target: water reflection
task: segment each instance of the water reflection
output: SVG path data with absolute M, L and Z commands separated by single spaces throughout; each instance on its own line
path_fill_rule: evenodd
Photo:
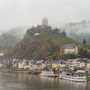
M 12 73 L 14 74 L 10 73 L 0 73 L 0 90 L 90 90 L 90 82 L 86 83 L 85 82 L 83 83 L 69 81 L 63 80 L 58 79 L 60 78 L 52 78 L 40 76 L 30 75 L 24 74 L 20 74 Z

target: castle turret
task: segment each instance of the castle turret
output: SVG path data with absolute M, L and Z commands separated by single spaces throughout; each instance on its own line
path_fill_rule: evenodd
M 48 26 L 48 19 L 46 18 L 45 17 L 42 21 L 42 26 Z

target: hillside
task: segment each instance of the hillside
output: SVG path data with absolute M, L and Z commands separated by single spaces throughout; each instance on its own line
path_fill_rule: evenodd
M 24 34 L 25 34 L 26 30 L 26 28 L 24 27 L 16 27 L 18 28 L 14 28 L 7 31 L 2 32 L 0 36 L 0 52 L 3 52 L 8 49 L 11 48 L 18 42 L 22 39 Z
M 4 52 L 6 50 L 11 48 L 17 43 L 21 40 L 22 40 L 24 33 L 25 35 L 26 29 L 27 31 L 26 35 L 27 37 L 27 33 L 30 33 L 35 34 L 33 33 L 38 33 L 38 31 L 42 33 L 40 34 L 45 33 L 47 33 L 45 34 L 52 33 L 53 36 L 54 34 L 54 33 L 58 31 L 57 29 L 52 32 L 51 32 L 51 28 L 49 25 L 48 29 L 46 28 L 48 31 L 48 33 L 46 32 L 44 28 L 44 32 L 43 31 L 40 25 L 38 25 L 37 28 L 33 28 L 35 27 L 31 28 L 31 32 L 30 31 L 29 29 L 29 32 L 28 32 L 27 28 L 28 27 L 19 27 L 11 29 L 7 31 L 6 29 L 4 33 L 3 30 L 1 30 L 3 33 L 0 33 L 0 52 Z M 65 32 L 66 32 L 68 37 L 73 39 L 74 40 L 82 43 L 83 39 L 85 38 L 87 42 L 87 43 L 89 46 L 90 48 L 90 21 L 81 21 L 83 22 L 79 22 L 64 24 L 65 25 L 61 26 L 61 30 L 65 30 Z M 57 32 L 56 37 L 57 35 L 60 36 L 58 35 L 62 36 L 66 36 L 64 32 L 62 32 L 64 33 L 60 35 L 60 33 L 58 34 Z M 37 31 L 34 32 L 34 30 L 36 30 L 37 29 Z M 58 41 L 58 38 L 57 39 Z
M 5 51 L 5 56 L 11 58 L 17 58 L 24 59 L 22 58 L 31 59 L 49 59 L 47 60 L 54 59 L 58 59 L 59 52 L 60 48 L 60 46 L 67 44 L 78 44 L 76 45 L 81 44 L 65 36 L 66 34 L 65 32 L 61 32 L 60 34 L 59 29 L 50 29 L 50 27 L 43 27 L 43 28 L 39 26 L 39 29 L 37 28 L 38 26 L 33 28 L 27 30 L 26 34 L 22 40 L 18 43 L 11 49 L 6 52 Z

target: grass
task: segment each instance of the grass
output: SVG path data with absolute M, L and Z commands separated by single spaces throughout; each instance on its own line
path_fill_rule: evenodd
M 78 42 L 67 37 L 63 37 L 54 35 L 41 35 L 37 38 L 41 38 L 45 41 L 51 40 L 57 44 L 59 45 L 72 44 L 80 45 L 82 44 Z
M 90 81 L 90 77 L 86 77 L 87 80 Z

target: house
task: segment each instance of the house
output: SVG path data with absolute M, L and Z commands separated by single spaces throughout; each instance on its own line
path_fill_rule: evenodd
M 44 68 L 46 68 L 50 69 L 52 66 L 52 62 L 45 60 L 44 64 L 43 65 Z
M 30 63 L 30 70 L 35 71 L 36 69 L 36 64 L 35 66 L 36 61 L 35 60 L 31 60 Z
M 53 69 L 58 67 L 58 64 L 56 63 L 52 63 L 52 67 Z
M 2 62 L 2 68 L 8 68 L 8 61 L 4 60 Z
M 0 68 L 2 68 L 2 61 L 0 61 Z
M 87 71 L 90 71 L 90 60 L 88 60 L 86 64 L 86 67 Z
M 85 64 L 86 66 L 85 62 L 80 62 L 80 68 L 85 68 Z
M 44 60 L 37 60 L 35 64 L 36 68 L 36 70 L 42 70 L 44 67 Z
M 78 46 L 73 44 L 67 44 L 63 46 L 63 53 L 66 54 L 71 54 L 78 55 Z
M 14 69 L 18 69 L 18 64 L 19 60 L 17 59 L 13 59 L 12 62 L 12 68 Z
M 86 66 L 86 64 L 87 60 L 79 59 L 81 60 L 77 60 L 76 67 L 79 68 L 85 68 Z
M 0 56 L 4 56 L 4 53 L 0 53 Z
M 65 63 L 65 69 L 68 70 L 69 70 L 72 62 L 72 59 L 68 59 Z
M 60 60 L 55 60 L 51 62 L 52 68 L 52 69 L 56 69 L 60 67 Z
M 65 67 L 68 71 L 68 68 L 70 70 L 74 70 L 76 66 L 77 67 L 80 67 L 80 61 L 79 63 L 77 62 L 79 59 L 80 58 L 76 59 L 68 59 L 65 63 Z
M 24 69 L 25 60 L 20 60 L 18 64 L 18 69 Z
M 29 60 L 25 60 L 24 67 L 24 69 L 30 69 L 31 64 Z
M 90 70 L 86 72 L 86 74 L 89 80 L 90 76 Z
M 60 71 L 63 71 L 65 67 L 65 61 L 64 60 L 60 60 Z

